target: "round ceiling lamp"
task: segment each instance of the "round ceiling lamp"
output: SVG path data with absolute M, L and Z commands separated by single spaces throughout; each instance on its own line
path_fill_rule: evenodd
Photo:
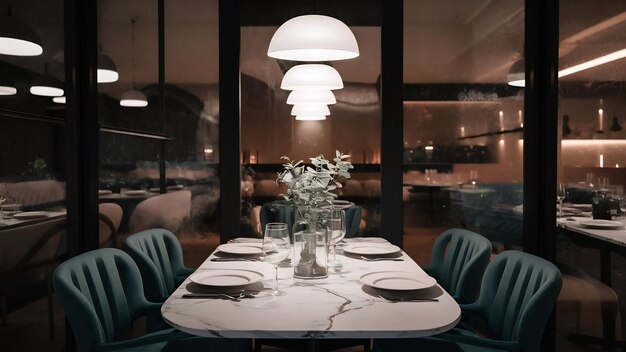
M 30 88 L 30 93 L 34 95 L 40 96 L 53 97 L 59 97 L 64 95 L 64 91 L 62 83 L 55 78 L 47 74 L 37 76 L 34 80 Z
M 97 81 L 99 83 L 108 83 L 115 82 L 119 79 L 119 75 L 115 64 L 112 59 L 105 55 L 100 53 L 98 56 Z
M 136 18 L 131 18 L 132 30 L 132 42 L 133 46 L 132 59 L 132 68 L 133 72 L 132 76 L 133 82 L 133 89 L 124 92 L 120 101 L 120 105 L 124 107 L 145 107 L 148 105 L 148 101 L 144 93 L 134 88 L 135 84 L 135 28 Z
M 0 85 L 0 96 L 7 96 L 14 95 L 17 93 L 17 89 L 15 87 L 11 86 L 4 85 Z
M 2 16 L 0 19 L 0 54 L 19 56 L 37 56 L 43 54 L 43 49 L 40 38 L 34 30 L 24 23 L 11 16 Z
M 338 72 L 331 66 L 320 64 L 303 64 L 301 65 L 296 65 L 286 72 L 281 83 L 281 89 L 288 90 L 317 90 L 328 90 L 343 89 L 343 82 Z
M 287 104 L 292 105 L 317 105 L 324 104 L 322 105 L 335 104 L 337 102 L 334 94 L 329 90 L 309 91 L 297 90 L 293 90 L 289 95 L 287 99 Z
M 148 105 L 147 97 L 141 91 L 137 90 L 129 90 L 124 92 L 120 101 L 120 105 L 126 107 L 144 107 Z
M 519 87 L 525 87 L 525 61 L 523 57 L 514 63 L 511 67 L 507 76 L 507 83 L 512 86 Z
M 336 18 L 320 15 L 303 15 L 291 19 L 282 24 L 274 34 L 269 45 L 267 55 L 274 58 L 293 61 L 328 61 L 350 59 L 359 56 L 359 49 L 355 36 L 346 24 Z
M 66 98 L 65 96 L 62 96 L 58 97 L 53 97 L 52 101 L 55 103 L 60 104 L 66 104 Z
M 291 115 L 298 116 L 326 116 L 331 114 L 327 105 L 294 105 L 291 111 Z

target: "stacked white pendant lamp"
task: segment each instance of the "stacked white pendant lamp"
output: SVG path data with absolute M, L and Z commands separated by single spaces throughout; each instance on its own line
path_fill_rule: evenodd
M 268 50 L 268 56 L 278 59 L 296 61 L 312 62 L 342 60 L 358 57 L 359 53 L 358 45 L 353 33 L 346 24 L 332 17 L 320 15 L 306 15 L 293 18 L 284 23 L 273 35 Z M 286 72 L 281 83 L 281 89 L 292 91 L 287 100 L 287 104 L 294 105 L 291 112 L 297 120 L 325 120 L 330 113 L 327 105 L 337 103 L 332 90 L 343 89 L 343 82 L 339 73 L 332 66 L 314 63 L 308 63 L 294 66 Z

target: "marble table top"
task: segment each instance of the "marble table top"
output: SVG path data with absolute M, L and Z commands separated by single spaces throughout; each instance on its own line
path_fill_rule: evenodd
M 591 237 L 623 247 L 626 247 L 626 219 L 617 220 L 625 225 L 625 227 L 618 229 L 594 229 L 586 227 L 580 224 L 580 221 L 592 219 L 589 217 L 565 217 L 557 220 L 557 225 L 577 233 Z
M 66 217 L 66 210 L 55 210 L 51 211 L 41 211 L 37 213 L 43 213 L 47 216 L 30 219 L 19 219 L 12 217 L 6 217 L 0 219 L 0 231 L 12 229 L 23 226 L 31 225 L 39 223 L 57 219 Z
M 339 273 L 331 272 L 328 278 L 315 280 L 299 280 L 293 278 L 293 266 L 279 267 L 279 289 L 286 293 L 281 296 L 271 296 L 268 291 L 262 291 L 254 298 L 246 298 L 237 302 L 218 298 L 200 299 L 185 299 L 181 298 L 194 284 L 187 279 L 164 303 L 161 310 L 163 318 L 171 325 L 190 334 L 211 337 L 246 338 L 402 338 L 428 336 L 447 331 L 456 325 L 461 315 L 460 307 L 451 296 L 438 286 L 429 289 L 429 296 L 438 298 L 439 302 L 390 302 L 378 297 L 377 290 L 359 283 L 359 278 L 366 273 L 389 270 L 410 271 L 423 271 L 407 254 L 402 253 L 403 261 L 391 261 L 369 262 L 357 258 L 340 255 L 336 256 L 343 262 L 343 271 Z M 201 266 L 198 271 L 217 269 L 246 269 L 261 272 L 264 276 L 263 284 L 267 289 L 274 286 L 274 267 L 265 262 L 213 262 L 214 252 Z

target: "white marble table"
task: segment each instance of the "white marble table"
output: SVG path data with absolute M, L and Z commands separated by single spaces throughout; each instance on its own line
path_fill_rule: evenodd
M 558 226 L 586 236 L 592 237 L 599 240 L 611 243 L 618 246 L 626 247 L 626 219 L 617 220 L 625 225 L 625 227 L 618 229 L 594 229 L 586 227 L 580 224 L 580 221 L 592 219 L 588 217 L 567 217 L 557 220 Z
M 403 261 L 392 261 L 370 262 L 338 255 L 345 265 L 342 273 L 331 273 L 327 279 L 313 280 L 294 280 L 292 267 L 280 267 L 280 289 L 287 294 L 275 297 L 263 291 L 255 298 L 242 299 L 238 302 L 221 299 L 182 299 L 182 295 L 187 292 L 188 279 L 164 303 L 161 311 L 164 319 L 171 325 L 190 334 L 211 337 L 244 338 L 403 338 L 429 336 L 449 330 L 457 324 L 461 315 L 460 307 L 449 294 L 437 286 L 431 289 L 438 302 L 389 302 L 375 295 L 375 290 L 359 283 L 359 277 L 368 272 L 388 270 L 417 271 L 423 270 L 409 257 L 403 253 Z M 261 262 L 212 262 L 215 253 L 201 265 L 198 271 L 224 268 L 253 270 L 264 273 L 264 287 L 273 287 L 274 269 L 269 264 Z

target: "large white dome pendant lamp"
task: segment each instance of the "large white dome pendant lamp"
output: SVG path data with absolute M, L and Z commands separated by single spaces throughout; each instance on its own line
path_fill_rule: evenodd
M 302 90 L 293 90 L 289 95 L 287 99 L 287 104 L 292 105 L 321 105 L 336 104 L 336 99 L 334 94 L 329 90 L 310 91 Z
M 8 96 L 17 94 L 17 90 L 15 87 L 11 86 L 4 85 L 0 85 L 0 96 Z
M 131 19 L 132 29 L 133 58 L 133 64 L 132 68 L 133 72 L 133 89 L 124 92 L 120 101 L 120 105 L 124 107 L 144 107 L 148 105 L 147 99 L 144 93 L 138 90 L 134 89 L 135 83 L 135 28 L 136 18 Z
M 7 16 L 0 17 L 0 54 L 19 56 L 37 56 L 43 54 L 43 48 L 40 38 L 34 30 L 24 23 L 16 19 L 12 16 L 11 3 L 9 0 L 8 7 Z
M 293 61 L 328 61 L 350 59 L 359 56 L 359 49 L 355 36 L 346 24 L 339 20 L 332 17 L 320 15 L 303 15 L 291 19 L 282 24 L 274 34 L 270 42 L 267 55 L 274 58 Z
M 343 89 L 343 82 L 338 72 L 331 66 L 320 64 L 304 64 L 294 66 L 286 72 L 281 83 L 281 89 L 286 90 L 328 90 Z

